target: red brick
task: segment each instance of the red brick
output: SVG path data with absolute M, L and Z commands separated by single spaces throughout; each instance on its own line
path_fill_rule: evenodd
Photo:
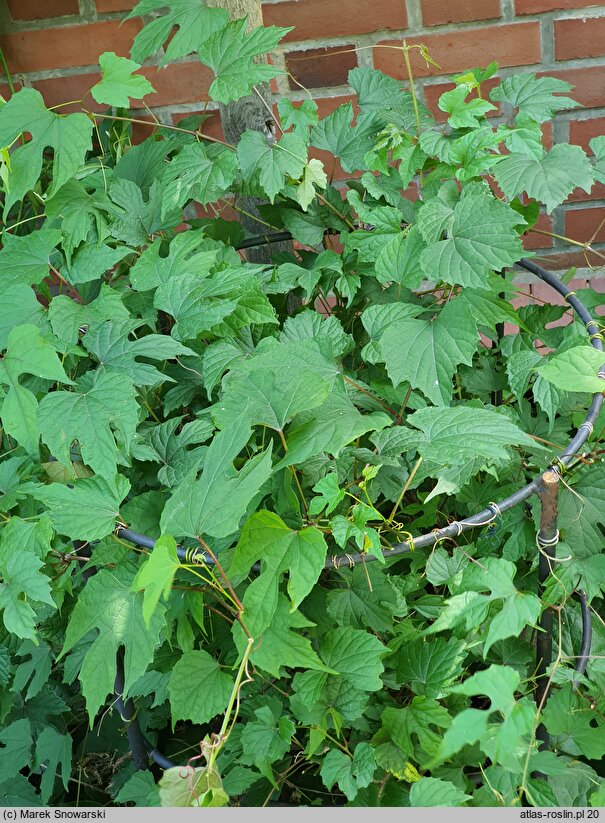
M 555 56 L 557 60 L 567 60 L 578 58 L 598 57 L 605 54 L 605 17 L 585 17 L 573 19 L 558 20 L 554 21 L 555 45 Z
M 156 90 L 156 94 L 150 94 L 144 99 L 148 106 L 155 107 L 195 102 L 207 99 L 208 91 L 213 75 L 209 69 L 197 62 L 173 64 L 159 71 L 154 67 L 143 67 L 139 73 L 147 77 Z M 60 108 L 62 114 L 81 110 L 82 106 L 93 111 L 106 111 L 106 104 L 97 104 L 90 94 L 90 89 L 102 78 L 98 72 L 86 74 L 77 74 L 34 81 L 32 85 L 40 91 L 48 108 L 76 100 L 74 104 Z M 142 108 L 143 104 L 141 100 L 132 100 L 132 108 Z
M 195 59 L 191 62 L 172 64 L 159 70 L 155 67 L 143 67 L 139 72 L 149 80 L 156 92 L 145 97 L 145 103 L 151 107 L 174 105 L 185 103 L 193 103 L 207 99 L 209 88 L 214 76 L 211 70 Z M 132 107 L 142 106 L 142 101 L 132 100 Z
M 430 26 L 458 22 L 495 19 L 501 16 L 499 0 L 458 0 L 448 3 L 443 0 L 422 0 L 422 15 L 424 24 Z
M 565 215 L 565 235 L 573 239 L 582 242 L 601 242 L 605 241 L 605 207 L 597 207 L 595 208 L 582 208 L 567 211 Z
M 605 135 L 605 117 L 598 117 L 590 119 L 573 121 L 570 124 L 570 142 L 581 146 L 586 152 L 591 153 L 589 146 L 590 141 L 595 137 Z
M 219 111 L 206 111 L 200 110 L 193 112 L 174 112 L 171 116 L 174 125 L 179 125 L 181 121 L 187 118 L 198 115 L 210 115 L 202 123 L 200 127 L 200 131 L 203 135 L 220 140 L 224 139 Z
M 446 122 L 448 114 L 439 109 L 438 102 L 441 95 L 455 88 L 455 84 L 451 83 L 438 83 L 424 86 L 424 91 L 426 104 L 438 122 Z M 486 98 L 490 91 L 501 82 L 499 78 L 490 78 L 482 84 L 482 96 Z M 497 107 L 492 111 L 488 112 L 488 116 L 498 116 L 500 113 L 500 103 L 493 103 Z
M 553 238 L 546 235 L 540 234 L 532 230 L 523 237 L 523 245 L 526 250 L 549 248 L 553 246 Z M 535 225 L 536 230 L 552 232 L 552 219 L 547 215 L 541 213 Z
M 8 0 L 8 4 L 9 12 L 13 20 L 29 20 L 49 18 L 72 14 L 79 14 L 79 7 L 78 0 Z
M 96 0 L 96 7 L 98 12 L 107 12 L 130 11 L 136 4 L 139 0 Z
M 408 38 L 408 44 L 421 43 L 428 47 L 431 55 L 441 68 L 427 66 L 416 49 L 410 53 L 414 77 L 431 76 L 461 71 L 477 65 L 487 65 L 494 60 L 501 66 L 512 66 L 529 65 L 540 62 L 541 56 L 539 22 L 522 22 L 496 26 L 476 28 L 467 28 L 455 31 L 427 35 L 420 38 Z M 374 63 L 376 68 L 399 79 L 406 79 L 406 75 L 400 41 L 383 41 L 380 46 L 395 46 L 395 49 L 378 48 L 374 50 Z
M 516 13 L 521 15 L 538 13 L 548 11 L 557 11 L 570 9 L 587 8 L 600 5 L 600 3 L 594 2 L 586 2 L 586 0 L 515 0 L 515 9 Z
M 605 107 L 605 72 L 602 67 L 587 67 L 564 70 L 542 72 L 538 75 L 556 77 L 570 83 L 574 88 L 569 95 L 585 108 Z
M 587 193 L 582 188 L 576 188 L 568 198 L 568 202 L 576 202 L 605 199 L 605 185 L 601 183 L 597 182 L 593 187 L 591 191 Z
M 285 2 L 263 4 L 263 18 L 265 25 L 294 26 L 294 30 L 284 37 L 286 41 L 297 41 L 318 38 L 348 36 L 386 30 L 400 30 L 407 27 L 405 0 L 382 0 L 373 14 L 369 13 L 367 0 L 347 0 L 345 9 L 341 4 L 324 0 L 285 0 Z
M 603 265 L 603 260 L 596 255 L 589 252 L 585 253 L 578 251 L 563 251 L 561 252 L 555 252 L 532 258 L 537 264 L 549 269 L 565 270 L 572 267 L 583 268 L 589 266 L 600 269 Z
M 0 36 L 0 47 L 3 51 L 10 71 L 16 73 L 82 66 L 94 64 L 102 52 L 110 50 L 121 56 L 127 56 L 134 37 L 142 25 L 140 20 L 125 21 L 121 26 L 119 20 L 9 33 Z
M 356 54 L 352 46 L 339 47 L 314 49 L 301 52 L 290 52 L 286 54 L 286 61 L 288 69 L 292 76 L 289 80 L 291 89 L 298 89 L 301 85 L 305 88 L 316 88 L 341 85 L 346 85 L 349 71 L 357 66 Z
M 57 78 L 51 78 L 34 81 L 32 85 L 42 94 L 46 107 L 61 106 L 57 113 L 65 114 L 80 111 L 84 108 L 93 111 L 104 111 L 108 108 L 106 104 L 97 104 L 90 94 L 91 87 L 101 80 L 100 73 L 95 72 L 87 74 L 79 74 Z M 70 105 L 60 105 L 67 103 Z

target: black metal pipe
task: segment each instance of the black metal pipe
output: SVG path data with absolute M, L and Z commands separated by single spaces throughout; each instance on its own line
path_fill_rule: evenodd
M 287 241 L 293 239 L 291 233 L 287 231 L 283 231 L 281 232 L 271 233 L 264 236 L 251 237 L 244 240 L 237 244 L 236 248 L 240 250 L 257 247 L 263 245 L 269 245 L 273 243 L 277 243 Z
M 115 704 L 125 725 L 133 761 L 137 769 L 143 770 L 148 768 L 148 755 L 147 746 L 139 724 L 136 720 L 136 711 L 132 699 L 123 699 L 125 678 L 124 671 L 124 652 L 121 646 L 116 657 L 116 675 L 114 684 Z
M 580 600 L 582 616 L 582 639 L 580 653 L 577 659 L 575 667 L 576 673 L 584 676 L 590 655 L 592 636 L 592 618 L 586 593 L 582 590 L 578 590 L 577 593 Z M 577 688 L 577 681 L 574 681 L 574 687 Z

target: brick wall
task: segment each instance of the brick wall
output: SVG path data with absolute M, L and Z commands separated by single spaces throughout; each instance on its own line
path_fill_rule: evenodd
M 268 0 L 262 4 L 265 24 L 297 27 L 286 38 L 281 52 L 273 57 L 291 73 L 278 79 L 277 91 L 299 100 L 307 95 L 301 86 L 311 90 L 323 116 L 351 97 L 346 73 L 356 65 L 373 66 L 400 78 L 405 77 L 400 53 L 382 47 L 402 40 L 425 43 L 441 69 L 426 66 L 416 55 L 412 60 L 420 95 L 437 116 L 444 118 L 435 105 L 440 94 L 449 88 L 447 74 L 495 61 L 500 62 L 499 77 L 530 69 L 555 75 L 573 84 L 581 109 L 559 114 L 547 133 L 548 142 L 571 141 L 587 149 L 590 138 L 605 132 L 605 5 L 578 0 Z M 101 109 L 90 97 L 89 88 L 98 80 L 96 57 L 107 49 L 126 56 L 142 21 L 136 19 L 121 23 L 124 13 L 135 5 L 135 0 L 0 0 L 0 44 L 17 87 L 23 83 L 39 88 L 49 107 L 81 99 L 90 110 Z M 175 123 L 192 112 L 213 111 L 206 97 L 212 73 L 192 58 L 158 71 L 155 59 L 142 69 L 158 92 L 145 100 L 152 110 L 141 109 L 141 119 Z M 605 250 L 605 186 L 597 185 L 590 196 L 578 189 L 553 216 L 541 216 L 539 228 L 586 242 L 594 237 L 596 246 Z M 581 250 L 572 254 L 560 240 L 536 233 L 529 238 L 528 245 L 545 253 L 556 265 L 600 266 L 600 259 L 587 260 Z M 206 123 L 209 134 L 219 134 L 218 115 Z M 0 93 L 7 95 L 7 87 L 0 84 Z

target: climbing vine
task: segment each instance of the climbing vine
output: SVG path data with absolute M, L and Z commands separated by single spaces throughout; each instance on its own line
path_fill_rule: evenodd
M 593 159 L 576 145 L 543 146 L 542 127 L 559 109 L 575 107 L 568 83 L 527 73 L 504 78 L 486 95 L 483 84 L 499 70 L 495 64 L 457 77 L 437 105 L 447 121 L 440 126 L 414 93 L 414 86 L 361 66 L 348 74 L 356 98 L 320 120 L 316 102 L 280 100 L 271 135 L 248 129 L 236 146 L 204 135 L 204 116 L 193 116 L 175 128 L 158 123 L 149 137 L 134 145 L 130 99 L 153 100 L 153 82 L 137 72 L 160 49 L 163 64 L 194 53 L 214 72 L 210 100 L 227 106 L 281 72 L 264 59 L 289 29 L 255 28 L 192 0 L 140 0 L 130 17 L 157 12 L 135 37 L 130 60 L 108 52 L 98 57 L 102 78 L 89 92 L 105 113 L 50 111 L 38 91 L 23 87 L 0 105 L 2 228 L 0 258 L 0 801 L 5 805 L 135 804 L 141 806 L 290 804 L 392 806 L 597 806 L 605 804 L 605 624 L 603 620 L 605 493 L 602 336 L 599 324 L 573 312 L 573 291 L 562 306 L 535 301 L 513 309 L 524 237 L 574 190 L 605 181 L 605 136 L 592 140 Z M 541 507 L 536 494 L 499 504 L 551 467 L 561 479 L 557 549 L 545 531 L 535 547 Z M 553 661 L 540 673 L 534 649 L 545 612 L 552 616 Z M 245 248 L 294 240 L 265 263 L 248 262 Z M 246 236 L 239 219 L 252 202 L 259 236 Z M 588 286 L 575 295 L 592 313 L 603 298 Z M 548 549 L 554 557 L 538 590 L 538 562 Z M 565 449 L 583 423 L 582 450 Z M 592 616 L 592 643 L 582 652 L 587 616 Z

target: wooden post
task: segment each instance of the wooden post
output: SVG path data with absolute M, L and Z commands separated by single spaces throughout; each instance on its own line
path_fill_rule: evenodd
M 236 145 L 244 132 L 249 129 L 260 131 L 270 145 L 280 137 L 272 113 L 272 95 L 268 84 L 258 84 L 251 95 L 226 104 L 220 104 L 220 114 L 223 131 L 226 141 Z M 263 25 L 262 10 L 260 0 L 206 0 L 208 6 L 225 8 L 231 19 L 240 19 L 247 17 L 249 31 Z M 248 261 L 261 263 L 270 262 L 272 254 L 292 250 L 292 243 L 288 241 L 252 248 L 245 251 Z M 261 235 L 267 232 L 266 226 L 245 214 L 241 214 L 241 223 L 245 230 L 252 235 Z M 263 202 L 255 198 L 242 198 L 241 205 L 244 211 L 252 215 L 258 215 L 257 204 Z
M 556 563 L 556 549 L 559 537 L 557 525 L 558 517 L 558 502 L 559 476 L 557 472 L 551 470 L 544 473 L 542 480 L 540 527 L 537 537 L 537 545 L 540 552 L 538 574 L 539 588 L 538 595 L 542 597 L 544 584 Z M 548 607 L 542 614 L 539 624 L 540 630 L 536 638 L 536 678 L 537 682 L 536 695 L 536 703 L 543 708 L 547 698 L 548 681 L 546 673 L 551 662 L 552 654 L 553 611 Z M 540 750 L 548 749 L 550 737 L 541 723 L 535 734 L 540 741 Z

